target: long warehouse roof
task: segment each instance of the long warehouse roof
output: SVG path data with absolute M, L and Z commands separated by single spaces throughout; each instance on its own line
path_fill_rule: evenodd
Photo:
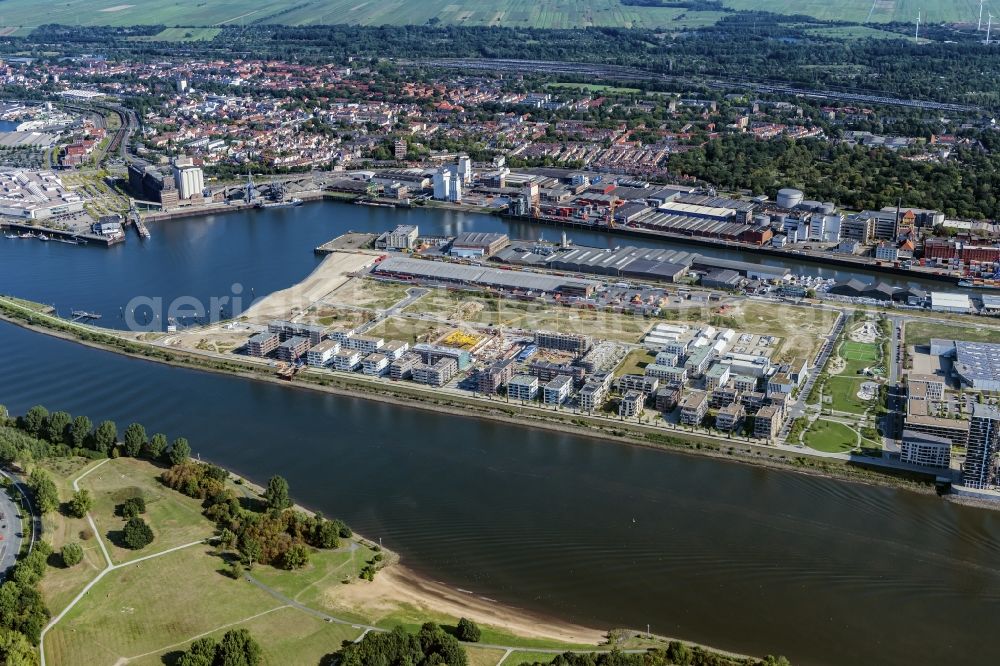
M 503 288 L 555 292 L 564 287 L 585 288 L 595 288 L 599 285 L 596 281 L 576 278 L 546 275 L 521 271 L 502 270 L 477 266 L 400 257 L 389 257 L 376 266 L 375 271 L 382 273 L 392 273 L 471 284 L 485 285 Z

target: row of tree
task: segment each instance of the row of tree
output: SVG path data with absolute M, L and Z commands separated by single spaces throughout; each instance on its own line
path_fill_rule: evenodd
M 144 457 L 154 461 L 179 465 L 191 456 L 191 445 L 182 436 L 170 444 L 164 434 L 158 433 L 149 438 L 143 424 L 132 423 L 127 426 L 121 440 L 115 421 L 105 420 L 95 427 L 87 416 L 74 416 L 64 411 L 49 412 L 43 405 L 36 405 L 12 422 L 20 434 L 9 430 L 10 421 L 4 408 L 0 415 L 0 462 L 9 463 L 16 461 L 26 462 L 51 455 L 66 455 L 71 453 L 91 458 L 122 455 L 133 457 Z

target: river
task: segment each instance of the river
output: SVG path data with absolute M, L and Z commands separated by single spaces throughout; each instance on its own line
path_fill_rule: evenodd
M 128 359 L 0 324 L 0 402 L 19 413 L 37 403 L 124 424 L 137 419 L 150 431 L 188 437 L 197 453 L 262 483 L 274 472 L 287 477 L 296 498 L 398 551 L 410 567 L 430 577 L 520 607 L 596 627 L 633 626 L 751 654 L 784 653 L 799 665 L 981 663 L 995 656 L 1000 639 L 993 631 L 1000 608 L 1000 513 L 959 506 L 928 496 L 614 444 L 597 440 L 386 405 Z M 310 248 L 348 229 L 379 230 L 400 222 L 418 223 L 426 234 L 505 228 L 496 218 L 417 210 L 406 211 L 323 204 L 156 224 L 146 245 L 134 239 L 109 251 L 33 241 L 0 239 L 0 291 L 55 304 L 63 312 L 80 307 L 105 313 L 104 324 L 115 325 L 117 309 L 134 296 L 220 295 L 237 281 L 261 295 L 299 280 L 317 263 Z

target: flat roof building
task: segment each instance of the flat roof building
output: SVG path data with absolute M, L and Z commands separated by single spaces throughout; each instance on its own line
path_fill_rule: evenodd
M 708 411 L 709 401 L 708 395 L 704 392 L 700 391 L 691 391 L 682 397 L 679 403 L 680 411 L 680 422 L 685 425 L 690 425 L 695 426 L 700 425 Z
M 538 394 L 539 384 L 538 378 L 530 375 L 520 374 L 511 378 L 507 385 L 507 394 L 509 398 L 513 400 L 530 401 L 534 400 Z
M 307 365 L 314 367 L 325 367 L 331 362 L 334 354 L 340 351 L 340 343 L 334 340 L 324 340 L 309 349 L 306 355 Z
M 568 398 L 573 384 L 573 378 L 567 375 L 559 375 L 545 384 L 543 392 L 543 402 L 548 405 L 560 405 Z
M 975 403 L 970 421 L 966 457 L 962 472 L 962 484 L 969 487 L 983 489 L 995 484 L 996 467 L 995 462 L 997 450 L 1000 445 L 1000 410 L 995 406 Z
M 270 332 L 260 332 L 251 337 L 248 341 L 247 346 L 247 354 L 256 357 L 264 357 L 268 355 L 276 349 L 280 343 L 278 334 Z
M 950 466 L 951 440 L 947 438 L 909 430 L 904 430 L 900 448 L 900 461 L 909 464 L 946 469 Z

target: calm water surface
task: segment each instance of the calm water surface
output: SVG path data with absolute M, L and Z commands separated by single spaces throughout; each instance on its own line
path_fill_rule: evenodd
M 782 652 L 799 664 L 861 664 L 986 663 L 1000 648 L 996 628 L 1000 611 L 1000 514 L 951 505 L 937 498 L 611 444 L 597 440 L 437 414 L 157 365 L 101 352 L 0 324 L 0 401 L 19 413 L 37 403 L 120 423 L 142 420 L 150 431 L 188 436 L 197 453 L 261 482 L 274 472 L 288 477 L 297 498 L 399 551 L 409 566 L 437 580 L 531 610 L 598 627 L 635 626 L 747 653 Z M 346 230 L 380 230 L 399 222 L 417 222 L 427 234 L 508 228 L 490 217 L 327 204 L 154 225 L 152 242 L 102 250 L 0 238 L 0 291 L 55 304 L 62 311 L 81 308 L 103 312 L 105 325 L 116 325 L 116 311 L 134 296 L 220 295 L 236 280 L 261 295 L 296 282 L 316 265 L 310 248 Z M 611 241 L 610 237 L 571 234 L 581 242 Z

